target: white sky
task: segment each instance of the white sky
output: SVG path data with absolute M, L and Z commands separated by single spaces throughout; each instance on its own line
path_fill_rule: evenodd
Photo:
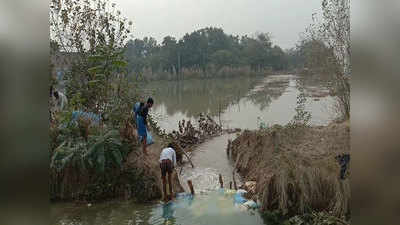
M 146 36 L 151 36 L 156 38 L 160 42 L 165 36 L 170 35 L 180 39 L 185 34 L 204 27 L 210 26 L 223 28 L 227 34 L 242 35 L 246 34 L 251 35 L 257 32 L 270 32 L 273 38 L 273 42 L 285 49 L 293 47 L 299 39 L 299 35 L 312 21 L 312 14 L 321 12 L 321 0 L 110 0 L 117 4 L 117 8 L 121 10 L 123 15 L 133 21 L 134 29 L 133 34 L 135 38 L 142 38 Z

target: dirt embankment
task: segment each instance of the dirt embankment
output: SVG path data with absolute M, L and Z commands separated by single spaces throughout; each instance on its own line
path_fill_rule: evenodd
M 166 147 L 161 138 L 155 137 L 155 143 L 147 147 L 148 156 L 144 156 L 141 150 L 131 152 L 124 166 L 124 170 L 128 172 L 132 172 L 132 175 L 125 176 L 128 182 L 137 184 L 128 190 L 128 198 L 132 198 L 136 199 L 140 198 L 144 201 L 148 201 L 162 198 L 162 185 L 160 169 L 159 164 L 159 159 L 162 149 Z M 184 192 L 184 190 L 180 183 L 177 173 L 173 173 L 172 181 L 173 183 L 173 191 L 176 193 Z
M 83 169 L 73 164 L 68 165 L 63 171 L 58 172 L 55 170 L 50 170 L 50 184 L 51 200 L 56 201 L 100 201 L 118 198 L 131 199 L 137 202 L 147 202 L 162 198 L 162 190 L 161 175 L 159 165 L 159 158 L 161 151 L 164 146 L 163 139 L 153 134 L 155 143 L 147 148 L 149 156 L 145 156 L 142 152 L 141 146 L 136 145 L 132 145 L 129 153 L 121 168 L 106 168 L 105 173 L 100 173 L 88 168 Z M 184 192 L 183 188 L 180 184 L 177 175 L 173 175 L 173 188 L 174 192 Z
M 304 213 L 311 210 L 330 212 L 337 216 L 343 216 L 349 213 L 349 206 L 350 190 L 348 178 L 340 179 L 340 166 L 336 157 L 342 154 L 349 154 L 350 148 L 350 133 L 349 122 L 338 124 L 334 123 L 324 127 L 284 127 L 276 125 L 268 129 L 256 131 L 245 131 L 230 144 L 229 150 L 237 171 L 246 181 L 257 181 L 254 196 L 248 196 L 259 200 L 263 210 L 280 210 L 287 214 L 295 214 Z
M 190 121 L 184 121 L 179 122 L 179 130 L 167 135 L 163 132 L 153 123 L 151 127 L 154 143 L 147 148 L 148 156 L 144 156 L 142 149 L 138 142 L 137 133 L 132 124 L 128 123 L 120 129 L 119 133 L 121 138 L 126 142 L 123 146 L 126 153 L 121 167 L 117 166 L 107 166 L 103 172 L 99 172 L 92 168 L 80 167 L 70 162 L 63 170 L 59 171 L 53 168 L 50 172 L 50 186 L 51 200 L 56 201 L 100 201 L 118 198 L 132 199 L 138 202 L 147 202 L 162 198 L 162 188 L 161 175 L 159 165 L 159 157 L 162 149 L 166 147 L 169 142 L 174 142 L 177 153 L 177 159 L 181 162 L 184 154 L 183 149 L 188 153 L 196 145 L 214 136 L 222 134 L 222 130 L 220 126 L 208 116 L 201 115 L 199 121 L 198 127 L 194 127 Z M 184 190 L 180 183 L 177 173 L 173 173 L 173 189 L 175 193 L 184 192 Z M 190 155 L 186 154 L 190 158 Z

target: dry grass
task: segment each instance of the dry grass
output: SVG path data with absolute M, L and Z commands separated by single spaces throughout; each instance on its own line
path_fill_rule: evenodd
M 236 161 L 236 167 L 239 173 L 247 180 L 257 180 L 256 192 L 264 210 L 280 210 L 285 214 L 295 215 L 313 211 L 325 211 L 340 217 L 346 215 L 349 211 L 350 187 L 348 179 L 339 180 L 340 167 L 334 156 L 344 152 L 349 152 L 349 131 L 347 122 L 342 124 L 333 124 L 327 127 L 303 127 L 293 128 L 276 126 L 267 130 L 254 132 L 246 131 L 232 143 L 232 156 Z
M 266 209 L 277 209 L 281 210 L 285 213 L 294 214 L 303 214 L 311 210 L 318 211 L 328 211 L 335 215 L 340 216 L 345 215 L 349 210 L 348 206 L 350 195 L 349 181 L 338 179 L 339 168 L 334 159 L 321 162 L 309 165 L 308 161 L 304 162 L 296 157 L 286 155 L 280 162 L 274 165 L 273 174 L 269 179 L 265 179 L 259 184 L 265 188 L 261 196 L 263 207 Z
M 257 71 L 251 70 L 250 66 L 236 67 L 232 67 L 226 66 L 219 68 L 209 64 L 205 70 L 198 68 L 182 68 L 179 74 L 175 72 L 171 73 L 166 71 L 153 71 L 150 69 L 144 69 L 140 75 L 142 79 L 146 81 L 159 80 L 174 80 L 191 79 L 214 78 L 216 77 L 221 78 L 225 78 L 241 76 L 246 76 L 269 75 L 278 73 L 277 71 L 273 71 L 270 69 L 265 69 L 261 71 Z M 133 76 L 136 77 L 136 75 Z

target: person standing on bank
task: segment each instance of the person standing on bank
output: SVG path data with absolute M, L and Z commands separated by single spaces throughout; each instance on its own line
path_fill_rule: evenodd
M 172 180 L 172 174 L 176 165 L 176 154 L 172 143 L 169 143 L 167 147 L 163 149 L 160 155 L 160 161 L 159 159 L 161 172 L 163 186 L 164 202 L 166 202 L 171 199 L 173 199 Z M 166 175 L 168 172 L 168 177 L 169 191 L 170 195 L 168 198 L 166 191 Z
M 138 115 L 139 115 L 137 120 L 138 132 L 139 137 L 142 139 L 142 144 L 143 152 L 146 156 L 147 154 L 147 136 L 148 120 L 147 120 L 149 109 L 153 106 L 154 102 L 152 98 L 150 98 L 152 97 L 148 98 L 147 103 L 140 107 Z

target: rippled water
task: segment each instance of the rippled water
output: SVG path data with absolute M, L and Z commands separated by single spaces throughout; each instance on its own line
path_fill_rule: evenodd
M 190 179 L 193 183 L 193 186 L 200 191 L 215 190 L 215 188 L 219 187 L 219 174 L 222 175 L 225 187 L 229 187 L 229 182 L 233 180 L 232 174 L 233 170 L 232 162 L 227 159 L 226 151 L 225 150 L 229 139 L 234 139 L 235 135 L 233 134 L 231 135 L 225 135 L 218 137 L 212 139 L 202 144 L 198 147 L 194 153 L 194 156 L 192 160 L 196 168 L 192 168 L 189 164 L 184 168 L 182 172 L 181 180 L 184 181 L 184 185 L 186 185 L 186 181 Z M 238 185 L 240 184 L 240 177 L 235 173 L 235 179 Z
M 191 224 L 195 225 L 206 224 L 265 224 L 258 213 L 253 211 L 243 211 L 233 204 L 232 196 L 222 194 L 215 190 L 219 186 L 218 175 L 222 174 L 226 188 L 232 180 L 232 166 L 226 155 L 225 149 L 229 139 L 234 139 L 236 135 L 232 134 L 214 138 L 198 146 L 192 158 L 195 168 L 188 165 L 183 168 L 180 179 L 185 188 L 187 179 L 192 180 L 197 194 L 194 199 L 178 199 L 172 204 L 164 205 L 157 202 L 150 204 L 136 204 L 124 201 L 117 201 L 95 204 L 91 206 L 68 203 L 54 204 L 52 208 L 52 224 L 63 225 L 93 225 L 164 224 Z M 207 113 L 214 117 L 218 122 L 221 117 L 221 123 L 227 128 L 256 129 L 260 120 L 268 124 L 285 124 L 295 115 L 296 99 L 299 93 L 297 89 L 298 77 L 290 75 L 284 76 L 280 75 L 261 78 L 247 78 L 200 80 L 190 80 L 178 82 L 162 81 L 149 83 L 146 88 L 153 91 L 155 105 L 151 113 L 156 116 L 161 127 L 169 131 L 176 129 L 179 120 L 183 119 L 196 121 L 200 112 Z M 306 109 L 311 112 L 313 117 L 311 123 L 316 124 L 327 124 L 333 117 L 331 110 L 332 97 L 310 97 L 326 92 L 318 82 L 308 81 L 302 85 L 308 95 Z M 240 184 L 240 177 L 235 178 Z

